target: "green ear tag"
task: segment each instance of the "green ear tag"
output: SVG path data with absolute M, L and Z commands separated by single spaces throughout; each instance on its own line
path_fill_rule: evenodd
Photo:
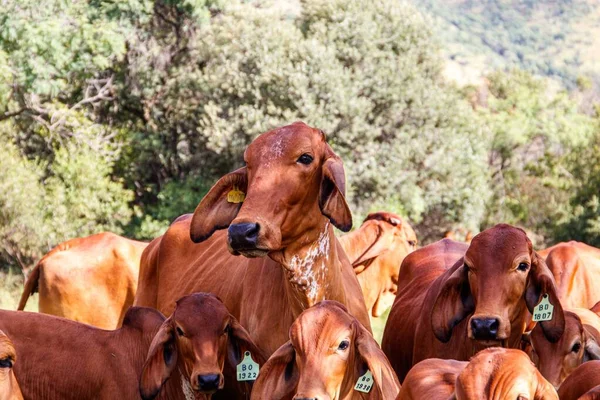
M 245 200 L 245 193 L 237 188 L 235 185 L 232 190 L 228 192 L 227 196 L 227 200 L 228 202 L 236 204 L 241 203 Z
M 365 393 L 369 393 L 372 388 L 374 381 L 372 375 L 372 374 L 368 369 L 365 374 L 358 378 L 357 382 L 355 385 L 354 390 L 359 391 Z
M 553 312 L 554 306 L 550 303 L 549 299 L 548 294 L 544 294 L 542 300 L 534 307 L 532 320 L 535 322 L 539 322 L 552 320 L 553 316 Z
M 243 360 L 237 366 L 237 381 L 253 381 L 257 378 L 259 371 L 259 363 L 254 362 L 249 351 L 245 351 Z

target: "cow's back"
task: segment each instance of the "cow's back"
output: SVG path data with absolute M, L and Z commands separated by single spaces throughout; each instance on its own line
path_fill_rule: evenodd
M 600 299 L 600 287 L 594 283 L 600 279 L 600 250 L 580 242 L 571 241 L 571 242 L 558 244 L 548 249 L 546 258 L 546 262 L 556 280 L 558 293 L 562 305 L 566 308 L 592 308 Z
M 382 344 L 382 349 L 388 357 L 400 380 L 402 382 L 413 363 L 413 349 L 417 338 L 415 337 L 424 309 L 424 304 L 434 281 L 451 268 L 464 254 L 468 246 L 463 243 L 455 242 L 449 239 L 444 239 L 415 251 L 406 257 L 400 269 L 398 293 L 389 316 L 384 333 Z
M 84 238 L 74 239 L 61 244 L 41 260 L 38 266 L 39 272 L 38 288 L 39 294 L 39 312 L 60 316 L 106 329 L 113 329 L 120 325 L 126 311 L 132 304 L 137 286 L 139 262 L 145 243 L 130 240 L 111 233 L 101 233 Z

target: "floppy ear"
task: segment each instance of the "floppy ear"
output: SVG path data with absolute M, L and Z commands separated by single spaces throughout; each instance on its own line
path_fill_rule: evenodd
M 396 399 L 400 390 L 400 384 L 396 375 L 387 358 L 374 339 L 370 332 L 361 324 L 355 320 L 356 344 L 356 349 L 359 357 L 366 363 L 368 368 L 372 375 L 376 385 L 383 399 Z M 356 379 L 365 372 L 361 370 L 355 372 Z M 351 384 L 354 386 L 356 380 Z
M 235 370 L 238 364 L 243 360 L 244 354 L 247 350 L 250 352 L 253 360 L 261 366 L 266 362 L 266 358 L 264 357 L 263 353 L 253 342 L 245 328 L 232 316 L 230 316 L 230 329 L 228 341 L 228 361 L 233 369 Z
M 351 260 L 354 269 L 357 274 L 363 271 L 369 265 L 365 265 L 365 263 L 377 257 L 388 250 L 391 244 L 391 235 L 385 235 L 383 228 L 376 223 L 372 223 L 360 229 L 364 231 L 360 233 L 367 239 L 366 242 L 367 247 L 363 249 L 362 253 L 354 260 Z
M 468 278 L 468 271 L 464 264 L 462 257 L 455 265 L 460 265 L 450 276 L 443 285 L 435 301 L 431 314 L 431 322 L 433 331 L 437 339 L 444 343 L 448 342 L 452 335 L 453 328 L 475 309 L 473 299 L 470 290 Z
M 234 187 L 245 194 L 247 191 L 247 175 L 246 166 L 222 177 L 216 183 L 204 197 L 200 202 L 193 215 L 190 227 L 190 237 L 193 242 L 198 243 L 207 239 L 217 230 L 227 228 L 231 222 L 236 216 L 243 202 L 232 203 L 227 200 L 228 194 Z
M 289 341 L 275 351 L 261 369 L 259 373 L 258 378 L 255 382 L 251 395 L 251 400 L 258 400 L 263 399 L 274 400 L 291 398 L 297 387 L 299 379 L 299 373 L 295 361 L 295 350 Z
M 345 176 L 342 162 L 337 156 L 332 156 L 326 160 L 322 167 L 322 179 L 319 197 L 319 204 L 322 214 L 329 218 L 332 224 L 342 231 L 347 232 L 352 228 L 352 216 L 344 196 L 345 190 Z
M 543 295 L 547 294 L 550 302 L 554 307 L 552 320 L 539 322 L 547 339 L 552 343 L 557 342 L 563 334 L 565 326 L 565 321 L 563 309 L 556 293 L 555 283 L 550 271 L 543 258 L 534 251 L 532 257 L 532 263 L 527 285 L 525 296 L 526 304 L 531 314 L 533 314 L 534 307 L 541 301 Z
M 600 347 L 597 341 L 598 334 L 595 328 L 587 324 L 583 324 L 585 338 L 583 362 L 586 362 L 592 360 L 600 360 Z
M 159 393 L 165 381 L 168 379 L 177 363 L 177 354 L 176 339 L 170 317 L 161 326 L 151 343 L 149 352 L 142 371 L 139 388 L 141 397 L 146 400 L 155 398 Z

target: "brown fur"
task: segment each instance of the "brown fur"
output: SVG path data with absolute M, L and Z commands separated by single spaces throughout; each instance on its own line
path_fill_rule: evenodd
M 252 393 L 252 399 L 293 399 L 309 398 L 322 400 L 341 399 L 394 399 L 398 393 L 400 385 L 389 363 L 370 333 L 353 317 L 349 314 L 344 306 L 334 301 L 323 301 L 303 312 L 290 328 L 290 341 L 278 349 L 267 362 L 259 375 Z M 369 393 L 364 393 L 354 390 L 354 386 L 367 369 L 371 371 L 375 382 Z
M 86 237 L 69 240 L 58 245 L 42 258 L 31 272 L 27 280 L 17 310 L 23 310 L 31 293 L 39 292 L 38 306 L 41 313 L 54 315 L 106 329 L 114 329 L 121 325 L 126 311 L 132 304 L 136 292 L 141 254 L 148 244 L 128 239 L 111 233 L 105 232 Z

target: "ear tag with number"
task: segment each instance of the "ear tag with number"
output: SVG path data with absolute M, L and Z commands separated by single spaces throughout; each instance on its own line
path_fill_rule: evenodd
M 372 388 L 374 381 L 371 373 L 369 369 L 365 374 L 358 378 L 358 379 L 355 385 L 354 390 L 359 391 L 365 393 L 369 393 Z
M 250 351 L 245 351 L 243 360 L 237 365 L 237 381 L 253 381 L 257 378 L 259 371 L 259 364 L 253 361 Z
M 237 188 L 235 185 L 232 190 L 228 192 L 227 196 L 227 200 L 228 202 L 236 204 L 241 203 L 245 200 L 245 193 Z
M 544 294 L 542 300 L 534 307 L 532 320 L 535 322 L 539 322 L 552 320 L 553 316 L 553 312 L 554 306 L 550 303 L 549 299 L 548 294 Z

